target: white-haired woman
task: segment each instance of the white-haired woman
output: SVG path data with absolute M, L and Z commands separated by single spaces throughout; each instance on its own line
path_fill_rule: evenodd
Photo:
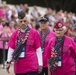
M 56 22 L 55 25 L 55 29 L 56 37 L 51 40 L 50 41 L 48 47 L 48 54 L 47 52 L 48 60 L 48 65 L 49 71 L 48 69 L 49 75 L 75 75 L 75 64 L 74 59 L 76 56 L 76 49 L 74 41 L 73 42 L 72 38 L 69 37 L 64 35 L 65 31 L 65 27 L 63 23 L 61 22 Z

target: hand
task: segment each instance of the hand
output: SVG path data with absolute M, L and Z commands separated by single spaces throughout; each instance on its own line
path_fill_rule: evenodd
M 9 68 L 10 68 L 10 64 L 7 64 L 6 66 L 6 70 L 9 74 L 10 73 Z
M 41 66 L 39 66 L 38 71 L 39 73 L 42 72 L 43 67 Z

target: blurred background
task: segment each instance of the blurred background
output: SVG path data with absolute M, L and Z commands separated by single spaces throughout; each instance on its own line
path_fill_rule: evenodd
M 54 10 L 60 10 L 61 9 L 65 11 L 66 10 L 69 12 L 76 12 L 76 8 L 75 10 L 76 6 L 76 0 L 18 0 L 16 3 L 16 0 L 7 0 L 5 1 L 9 4 L 25 4 L 26 3 L 30 6 L 36 5 L 39 6 L 46 7 L 50 7 Z M 5 0 L 1 0 L 3 1 Z
M 7 56 L 8 48 L 8 43 L 9 39 L 14 31 L 19 28 L 18 19 L 18 14 L 20 11 L 24 11 L 26 15 L 26 17 L 28 18 L 29 24 L 27 24 L 31 27 L 37 29 L 35 30 L 39 30 L 40 26 L 39 28 L 39 20 L 41 16 L 46 16 L 49 20 L 49 27 L 53 30 L 55 22 L 57 21 L 61 21 L 64 22 L 65 26 L 66 24 L 66 35 L 70 36 L 70 37 L 74 36 L 74 30 L 76 33 L 76 0 L 0 0 L 0 75 L 14 75 L 13 70 L 13 64 L 12 62 L 12 66 L 10 70 L 11 72 L 12 73 L 8 74 L 5 69 L 6 65 Z

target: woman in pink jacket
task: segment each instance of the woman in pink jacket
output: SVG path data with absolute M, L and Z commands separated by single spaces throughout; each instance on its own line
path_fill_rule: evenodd
M 56 37 L 51 40 L 50 41 L 48 46 L 48 50 L 47 54 L 48 58 L 48 70 L 49 68 L 48 72 L 49 74 L 47 75 L 75 75 L 75 64 L 74 59 L 76 56 L 76 47 L 74 41 L 73 42 L 72 38 L 69 37 L 64 35 L 65 31 L 65 27 L 63 23 L 61 22 L 57 22 L 56 21 L 55 28 Z

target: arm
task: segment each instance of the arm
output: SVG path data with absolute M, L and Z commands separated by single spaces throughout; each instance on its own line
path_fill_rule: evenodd
M 9 70 L 12 59 L 12 55 L 14 51 L 15 47 L 15 43 L 17 35 L 16 32 L 17 34 L 17 31 L 13 33 L 8 43 L 9 49 L 8 49 L 7 62 L 6 69 L 9 74 Z
M 34 35 L 35 35 L 35 43 L 36 53 L 38 58 L 38 62 L 39 66 L 38 71 L 41 72 L 42 70 L 43 64 L 42 53 L 41 46 L 41 42 L 40 37 L 37 31 L 36 31 Z
M 42 54 L 41 47 L 39 47 L 36 51 L 36 52 L 38 59 L 39 69 L 38 67 L 39 74 L 42 70 L 43 62 L 42 58 Z
M 9 47 L 8 51 L 7 60 L 8 62 L 12 61 L 12 54 L 14 51 L 15 50 Z
M 8 51 L 7 60 L 6 70 L 9 74 L 10 73 L 9 70 L 12 59 L 12 54 L 14 51 L 15 50 L 9 47 Z
M 50 57 L 51 59 L 51 51 L 52 45 L 52 41 L 50 39 L 48 46 L 47 52 L 47 56 L 48 60 L 47 60 L 48 66 L 48 75 L 51 75 L 51 73 L 49 61 L 48 61 Z
M 38 62 L 39 66 L 43 66 L 42 54 L 41 47 L 39 47 L 36 51 L 37 56 L 38 58 Z

